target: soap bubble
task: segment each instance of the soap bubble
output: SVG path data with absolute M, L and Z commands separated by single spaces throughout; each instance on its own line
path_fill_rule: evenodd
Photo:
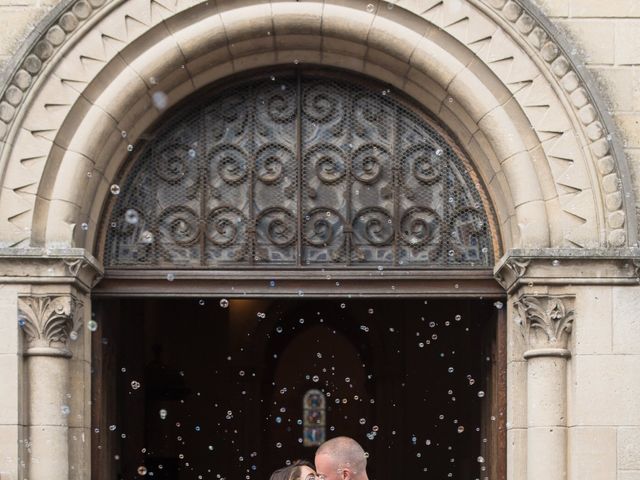
M 375 11 L 375 6 L 373 4 L 369 3 L 368 5 L 367 3 L 366 10 L 367 12 L 372 13 Z
M 136 390 L 140 388 L 141 384 L 137 381 L 133 380 L 132 382 L 131 380 L 131 385 L 132 389 Z
M 168 97 L 165 93 L 161 91 L 157 91 L 152 94 L 152 101 L 155 107 L 159 110 L 163 110 L 167 108 L 168 104 Z
M 120 191 L 120 186 L 116 184 L 112 184 L 110 188 L 110 192 L 114 195 L 119 195 L 121 190 Z
M 134 225 L 138 223 L 139 219 L 139 215 L 138 212 L 134 209 L 128 209 L 125 213 L 125 221 L 130 224 Z
M 168 413 L 166 409 L 160 409 L 159 411 L 159 415 L 162 420 L 165 420 L 167 416 Z
M 97 330 L 98 326 L 97 322 L 95 320 L 91 320 L 87 322 L 87 327 L 90 331 L 94 332 Z
M 229 302 L 228 300 L 223 298 L 224 299 L 221 299 L 219 303 L 222 308 L 227 308 L 229 306 Z

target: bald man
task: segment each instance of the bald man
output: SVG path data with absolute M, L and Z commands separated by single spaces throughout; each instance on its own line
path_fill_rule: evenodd
M 334 438 L 327 441 L 320 446 L 316 452 L 315 459 L 316 468 L 319 480 L 368 480 L 366 469 L 367 458 L 365 452 L 358 442 L 351 438 L 342 436 Z

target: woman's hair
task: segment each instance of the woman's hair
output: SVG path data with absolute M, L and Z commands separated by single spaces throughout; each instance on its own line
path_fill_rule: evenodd
M 314 466 L 311 462 L 304 460 L 295 460 L 291 465 L 277 470 L 270 476 L 270 480 L 298 480 L 300 476 L 301 467 L 306 466 L 310 468 L 315 470 Z

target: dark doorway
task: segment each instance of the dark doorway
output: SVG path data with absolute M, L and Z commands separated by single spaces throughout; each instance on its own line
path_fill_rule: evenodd
M 99 300 L 94 307 L 99 328 L 94 334 L 94 478 L 105 479 L 131 479 L 146 476 L 158 479 L 268 479 L 271 472 L 294 458 L 314 459 L 315 441 L 343 434 L 356 438 L 369 454 L 369 476 L 372 480 L 388 478 L 497 478 L 504 400 L 499 311 L 492 301 L 474 300 L 362 299 L 273 299 L 188 299 Z M 304 398 L 311 391 L 312 400 L 304 411 Z

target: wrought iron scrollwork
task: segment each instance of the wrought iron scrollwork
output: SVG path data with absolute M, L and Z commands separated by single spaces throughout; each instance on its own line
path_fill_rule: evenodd
M 478 179 L 455 148 L 423 117 L 384 90 L 382 94 L 360 84 L 330 79 L 307 78 L 302 72 L 286 78 L 259 80 L 220 92 L 218 96 L 178 115 L 161 128 L 134 164 L 116 200 L 108 226 L 104 260 L 108 267 L 205 268 L 243 268 L 278 264 L 301 268 L 339 265 L 432 268 L 471 266 L 486 267 L 492 265 L 491 229 Z

